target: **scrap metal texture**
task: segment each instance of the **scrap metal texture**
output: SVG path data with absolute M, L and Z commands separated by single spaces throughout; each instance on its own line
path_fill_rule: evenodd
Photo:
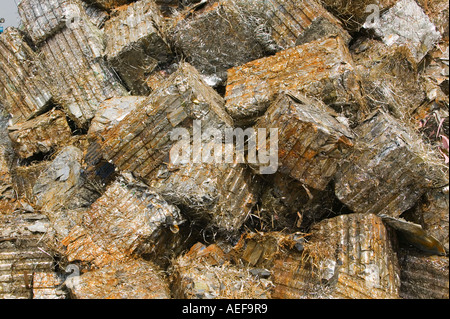
M 331 37 L 302 45 L 276 53 L 276 55 L 253 61 L 241 66 L 233 68 L 228 71 L 228 81 L 225 98 L 227 111 L 231 114 L 238 124 L 248 121 L 263 114 L 279 92 L 290 90 L 293 94 L 302 93 L 320 99 L 328 105 L 347 115 L 352 119 L 357 119 L 364 110 L 365 103 L 362 98 L 359 82 L 359 75 L 356 73 L 350 53 L 340 37 Z
M 294 178 L 307 185 L 320 190 L 324 190 L 336 172 L 340 161 L 348 150 L 352 148 L 354 135 L 346 125 L 341 123 L 332 116 L 334 112 L 318 101 L 313 100 L 300 95 L 296 96 L 281 94 L 272 104 L 263 117 L 258 120 L 254 128 L 279 128 L 278 147 L 279 171 Z
M 401 268 L 401 283 L 400 296 L 405 299 L 449 299 L 449 261 L 448 257 L 436 256 L 428 256 L 419 254 L 416 252 L 406 250 L 402 250 L 399 255 L 399 259 Z
M 46 71 L 40 62 L 36 53 L 29 47 L 20 31 L 14 28 L 8 28 L 5 32 L 0 35 L 0 99 L 6 109 L 13 117 L 13 122 L 21 122 L 45 111 L 46 108 L 51 102 L 52 95 L 48 84 L 46 80 Z
M 111 264 L 100 269 L 88 272 L 78 277 L 71 278 L 69 283 L 70 295 L 75 299 L 170 299 L 170 293 L 168 284 L 161 272 L 157 267 L 150 262 L 139 260 L 126 260 Z
M 433 151 L 416 136 L 414 132 L 388 114 L 382 111 L 378 111 L 354 131 L 360 137 L 356 143 L 353 149 L 342 163 L 341 169 L 337 172 L 335 190 L 337 197 L 354 212 L 363 213 L 384 214 L 390 216 L 397 217 L 413 206 L 428 188 L 443 186 L 447 183 L 449 178 L 445 176 L 442 165 L 433 155 Z
M 106 49 L 105 54 L 111 66 L 116 70 L 127 87 L 132 91 L 134 95 L 147 95 L 151 91 L 145 84 L 146 77 L 157 67 L 159 63 L 165 63 L 171 58 L 171 51 L 164 36 L 161 32 L 163 25 L 163 19 L 159 10 L 153 0 L 142 0 L 133 3 L 126 7 L 121 7 L 111 19 L 106 22 L 104 29 L 106 36 Z
M 27 158 L 39 153 L 49 153 L 51 150 L 64 143 L 71 137 L 72 133 L 63 112 L 54 110 L 33 119 L 23 123 L 8 127 L 9 132 L 9 136 L 12 142 L 16 152 L 21 158 Z
M 89 122 L 94 116 L 100 103 L 109 98 L 127 95 L 127 92 L 118 79 L 116 75 L 103 58 L 104 45 L 102 33 L 85 18 L 81 18 L 73 26 L 64 29 L 50 38 L 44 41 L 40 49 L 42 59 L 48 71 L 48 75 L 55 101 L 61 105 L 78 127 L 86 128 Z
M 276 259 L 273 269 L 273 281 L 275 286 L 273 294 L 273 298 L 319 298 L 384 299 L 399 298 L 400 282 L 400 270 L 396 254 L 392 246 L 389 234 L 380 218 L 371 214 L 350 214 L 325 220 L 317 224 L 311 231 L 311 237 L 305 246 L 303 253 L 295 252 Z
M 191 66 L 185 63 L 180 65 L 179 70 L 170 76 L 158 89 L 150 95 L 146 101 L 137 107 L 135 112 L 131 113 L 116 126 L 102 135 L 104 140 L 101 145 L 101 151 L 105 159 L 111 162 L 121 171 L 129 171 L 144 179 L 167 157 L 174 142 L 170 140 L 170 132 L 177 127 L 192 127 L 192 120 L 201 120 L 205 130 L 210 127 L 219 128 L 232 125 L 232 119 L 225 113 L 223 100 L 213 89 L 203 82 L 199 73 Z
M 70 261 L 79 260 L 89 262 L 94 260 L 98 265 L 102 265 L 105 260 L 119 260 L 125 256 L 138 255 L 154 255 L 155 259 L 170 258 L 171 251 L 173 252 L 178 240 L 180 240 L 179 227 L 184 221 L 178 208 L 169 204 L 157 194 L 150 191 L 145 187 L 141 186 L 128 185 L 124 179 L 119 179 L 109 186 L 103 196 L 98 199 L 85 214 L 83 224 L 84 230 L 76 226 L 62 242 L 67 248 L 66 253 Z

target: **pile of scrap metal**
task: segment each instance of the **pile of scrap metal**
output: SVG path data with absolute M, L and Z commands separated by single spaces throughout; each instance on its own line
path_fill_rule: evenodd
M 269 0 L 23 0 L 17 5 L 22 22 L 20 28 L 9 27 L 0 36 L 0 298 L 357 298 L 449 298 L 449 197 L 448 174 L 449 150 L 449 74 L 448 1 L 380 0 L 376 6 L 369 1 Z

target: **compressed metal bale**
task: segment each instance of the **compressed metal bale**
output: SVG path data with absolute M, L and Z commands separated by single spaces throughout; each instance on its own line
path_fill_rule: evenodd
M 169 259 L 175 252 L 182 239 L 180 229 L 185 220 L 176 206 L 170 205 L 157 194 L 150 191 L 147 187 L 127 183 L 125 179 L 120 178 L 107 188 L 106 192 L 85 212 L 82 225 L 83 229 L 77 226 L 71 230 L 69 234 L 63 241 L 63 245 L 67 247 L 66 254 L 69 261 L 80 260 L 86 262 L 94 261 L 97 265 L 102 265 L 103 260 L 119 260 L 125 256 L 138 255 L 150 256 L 153 260 L 158 261 Z M 85 253 L 93 250 L 96 253 Z
M 366 39 L 354 45 L 352 52 L 357 69 L 362 78 L 361 85 L 366 94 L 365 96 L 368 106 L 372 109 L 382 108 L 388 111 L 397 118 L 407 120 L 416 108 L 424 102 L 426 98 L 426 93 L 423 86 L 419 81 L 417 64 L 406 48 L 390 47 L 379 41 L 370 39 Z
M 165 160 L 174 144 L 170 139 L 170 133 L 177 127 L 183 127 L 192 130 L 192 120 L 202 120 L 204 129 L 213 128 L 219 129 L 232 126 L 232 120 L 224 109 L 224 101 L 214 90 L 201 80 L 200 74 L 190 64 L 182 63 L 178 70 L 159 86 L 158 90 L 152 93 L 145 102 L 138 106 L 135 111 L 129 114 L 116 126 L 102 135 L 101 151 L 104 158 L 116 166 L 122 172 L 132 172 L 137 176 L 144 179 Z
M 272 271 L 272 280 L 274 284 L 273 298 L 307 298 L 327 299 L 331 298 L 370 299 L 384 299 L 399 298 L 400 282 L 400 270 L 396 254 L 392 246 L 389 233 L 384 226 L 381 218 L 371 214 L 350 214 L 327 219 L 315 225 L 311 231 L 311 236 L 303 246 L 300 253 L 298 247 L 276 259 Z
M 399 252 L 399 259 L 401 270 L 401 279 L 400 296 L 404 299 L 449 299 L 449 258 L 444 256 L 429 256 L 421 254 L 411 250 L 401 249 Z
M 441 36 L 432 22 L 415 0 L 399 0 L 394 6 L 382 14 L 378 22 L 371 26 L 374 30 L 375 34 L 383 39 L 383 42 L 390 46 L 405 46 L 411 53 L 416 62 L 419 63 L 433 46 L 438 42 Z
M 115 262 L 98 270 L 90 271 L 79 276 L 69 278 L 65 285 L 69 288 L 70 296 L 74 299 L 170 299 L 170 292 L 167 281 L 161 271 L 153 264 L 149 262 L 141 260 L 127 259 Z
M 342 21 L 346 29 L 353 32 L 358 31 L 361 29 L 366 21 L 372 22 L 373 14 L 377 12 L 382 12 L 394 5 L 398 0 L 379 0 L 375 1 L 369 0 L 321 0 L 322 4 Z M 374 4 L 377 9 L 375 10 L 373 6 Z
M 88 207 L 101 195 L 97 189 L 91 185 L 96 181 L 87 180 L 87 176 L 84 172 L 82 165 L 83 152 L 75 146 L 70 145 L 63 148 L 58 152 L 53 160 L 39 176 L 33 187 L 33 197 L 36 207 L 42 211 L 50 213 L 62 209 L 71 209 Z
M 72 22 L 71 19 L 79 19 L 81 15 L 85 13 L 81 1 L 77 0 L 22 0 L 18 5 L 18 11 L 24 26 L 27 33 L 35 44 L 39 43 L 59 32 Z
M 0 299 L 28 299 L 32 297 L 33 281 L 33 274 L 44 272 L 50 272 L 54 271 L 54 261 L 51 253 L 41 239 L 46 230 L 48 223 L 44 215 L 33 213 L 26 213 L 19 211 L 17 203 L 13 205 L 5 206 L 0 200 L 0 226 L 0 264 Z
M 262 32 L 261 37 L 265 33 L 276 45 L 280 49 L 285 49 L 333 35 L 338 34 L 344 39 L 346 43 L 350 43 L 351 37 L 342 27 L 342 24 L 331 14 L 323 7 L 319 1 L 311 0 L 304 1 L 290 0 L 234 0 L 234 4 L 245 14 L 257 20 L 260 24 L 258 32 Z
M 334 193 L 334 187 L 330 184 L 324 191 L 320 191 L 307 186 L 288 176 L 277 172 L 262 188 L 263 189 L 260 198 L 260 205 L 257 211 L 259 219 L 254 221 L 254 225 L 261 225 L 264 230 L 271 231 L 283 230 L 291 232 L 300 230 L 305 231 L 318 221 L 326 217 L 344 213 L 349 211 L 337 198 Z
M 163 33 L 163 18 L 157 6 L 153 0 L 142 0 L 133 3 L 126 7 L 121 7 L 111 19 L 106 22 L 104 29 L 106 37 L 106 49 L 105 54 L 110 65 L 117 71 L 124 83 L 131 91 L 135 95 L 149 95 L 150 89 L 146 84 L 146 79 L 154 70 L 159 64 L 163 64 L 168 62 L 172 55 L 171 50 L 167 42 Z
M 5 32 L 0 35 L 0 70 L 2 73 L 0 80 L 0 98 L 6 109 L 12 116 L 13 123 L 21 122 L 33 117 L 38 114 L 43 113 L 51 103 L 52 94 L 48 83 L 46 79 L 46 73 L 37 55 L 24 40 L 24 36 L 16 28 L 8 27 Z
M 264 44 L 256 37 L 254 25 L 243 15 L 228 1 L 222 1 L 218 3 L 213 3 L 205 8 L 186 17 L 182 16 L 176 19 L 170 31 L 170 35 L 175 47 L 183 53 L 191 64 L 198 69 L 209 85 L 216 86 L 221 85 L 226 79 L 228 69 L 265 56 L 266 49 Z M 227 36 L 223 37 L 217 36 L 218 32 Z
M 102 33 L 86 17 L 82 17 L 79 21 L 70 27 L 63 30 L 43 42 L 40 48 L 40 55 L 47 70 L 55 102 L 59 103 L 79 128 L 87 128 L 90 120 L 94 117 L 100 103 L 109 98 L 128 95 L 128 93 L 122 85 L 114 72 L 103 58 L 104 45 Z
M 148 184 L 170 202 L 185 208 L 192 219 L 205 223 L 209 227 L 216 229 L 221 233 L 231 235 L 237 232 L 245 222 L 258 200 L 259 194 L 259 183 L 244 164 L 236 163 L 225 163 L 197 164 L 191 162 L 187 164 L 173 165 L 163 164 L 147 177 Z
M 103 132 L 114 127 L 129 114 L 136 110 L 137 107 L 145 101 L 148 97 L 140 96 L 128 96 L 124 97 L 117 97 L 109 99 L 103 102 L 99 107 L 91 123 L 87 134 L 89 140 L 94 140 L 98 137 L 101 137 L 102 132 Z
M 99 7 L 105 10 L 107 10 L 109 11 L 124 5 L 128 4 L 134 0 L 82 0 L 85 2 Z
M 66 120 L 64 112 L 53 110 L 31 120 L 8 127 L 9 132 L 9 136 L 13 143 L 17 155 L 22 158 L 28 158 L 39 153 L 48 153 L 56 148 L 58 145 L 63 143 L 71 137 L 72 133 L 70 128 Z
M 447 252 L 449 248 L 449 191 L 448 186 L 445 187 L 428 190 L 423 197 L 415 207 L 407 213 L 405 213 L 405 218 L 421 225 L 423 229 L 437 240 L 444 246 Z
M 13 173 L 13 186 L 16 193 L 19 198 L 24 198 L 33 203 L 33 188 L 36 181 L 39 177 L 42 172 L 47 168 L 50 163 L 49 161 L 43 161 L 41 162 L 27 166 L 18 166 L 14 168 Z
M 173 264 L 171 286 L 175 298 L 184 299 L 266 299 L 270 298 L 270 283 L 251 274 L 247 268 L 243 267 L 238 267 L 227 262 L 224 258 L 216 257 L 224 254 L 219 247 L 213 244 L 207 247 L 203 246 L 200 254 L 193 252 L 192 250 L 185 255 L 177 258 Z M 209 258 L 209 255 L 214 255 Z
M 354 136 L 349 127 L 337 120 L 330 109 L 319 101 L 307 98 L 302 95 L 281 94 L 267 110 L 266 114 L 257 121 L 255 128 L 278 128 L 278 145 L 279 171 L 294 178 L 307 185 L 319 190 L 324 190 L 334 176 L 339 166 L 341 160 L 352 147 Z
M 82 4 L 86 14 L 89 18 L 92 23 L 98 28 L 100 28 L 100 29 L 104 27 L 106 21 L 110 19 L 110 14 L 106 11 L 105 11 L 100 8 L 96 7 L 95 5 L 91 5 L 85 2 L 82 3 Z
M 315 41 L 279 52 L 273 56 L 267 57 L 228 70 L 228 80 L 225 97 L 227 110 L 236 121 L 236 125 L 248 123 L 264 113 L 280 91 L 290 91 L 294 94 L 301 93 L 321 100 L 339 112 L 341 112 L 351 120 L 355 122 L 365 113 L 365 104 L 363 100 L 359 82 L 360 78 L 356 71 L 351 55 L 343 40 L 339 36 Z
M 2 106 L 0 103 L 0 199 L 10 199 L 15 198 L 14 190 L 13 186 L 14 184 L 14 180 L 11 175 L 14 168 L 14 152 L 12 147 L 11 142 L 7 134 L 7 129 L 8 123 L 10 116 L 6 116 Z
M 67 299 L 67 293 L 62 288 L 63 282 L 63 278 L 55 272 L 43 272 L 34 274 L 32 279 L 33 283 L 33 299 Z
M 424 144 L 419 136 L 405 125 L 388 114 L 382 111 L 377 111 L 358 127 L 355 130 L 355 134 L 360 137 L 355 141 L 354 148 L 343 161 L 335 179 L 335 192 L 338 198 L 353 211 L 357 213 L 364 213 L 383 214 L 394 217 L 398 217 L 415 204 L 428 188 L 438 187 L 447 184 L 449 179 L 445 175 L 446 167 L 440 164 L 431 148 Z

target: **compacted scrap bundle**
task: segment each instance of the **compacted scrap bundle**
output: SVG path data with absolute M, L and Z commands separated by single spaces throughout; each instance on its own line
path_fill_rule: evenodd
M 447 1 L 405 0 L 354 1 L 302 0 L 23 0 L 18 4 L 21 26 L 8 28 L 0 36 L 0 298 L 232 298 L 325 299 L 336 298 L 449 299 L 449 194 L 448 173 L 449 151 L 449 5 Z

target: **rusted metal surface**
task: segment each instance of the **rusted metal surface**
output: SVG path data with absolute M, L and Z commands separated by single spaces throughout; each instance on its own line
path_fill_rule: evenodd
M 80 260 L 86 262 L 93 262 L 99 266 L 110 260 L 119 260 L 125 256 L 138 255 L 150 256 L 155 260 L 169 259 L 174 252 L 181 239 L 180 230 L 184 221 L 177 206 L 170 205 L 157 194 L 150 191 L 144 186 L 128 185 L 125 179 L 119 179 L 109 186 L 104 194 L 84 214 L 83 226 L 84 230 L 80 227 L 75 227 L 63 241 L 63 245 L 67 247 L 66 253 L 70 261 Z
M 53 110 L 26 122 L 8 127 L 9 132 L 9 136 L 12 141 L 17 155 L 22 158 L 27 158 L 39 153 L 48 153 L 53 150 L 59 145 L 65 142 L 71 137 L 72 133 L 65 117 L 64 112 Z
M 66 27 L 67 24 L 71 22 L 71 19 L 78 19 L 80 14 L 84 13 L 81 1 L 77 0 L 45 0 L 41 1 L 35 0 L 22 0 L 18 5 L 18 11 L 27 32 L 27 33 L 36 44 L 41 42 L 57 33 Z
M 340 161 L 353 146 L 352 140 L 354 136 L 349 127 L 337 120 L 335 112 L 320 102 L 301 95 L 281 94 L 268 109 L 264 116 L 257 121 L 255 128 L 279 128 L 278 144 L 279 172 L 286 174 L 315 189 L 324 190 L 334 175 L 339 166 Z
M 163 19 L 159 10 L 153 0 L 142 0 L 133 3 L 126 7 L 122 7 L 110 20 L 106 22 L 104 29 L 106 36 L 106 49 L 105 54 L 111 66 L 117 71 L 121 78 L 134 95 L 147 95 L 151 92 L 149 88 L 145 83 L 146 79 L 159 64 L 168 62 L 172 54 L 168 44 L 162 32 L 163 26 Z
M 14 170 L 14 189 L 19 197 L 25 198 L 33 202 L 33 189 L 34 185 L 42 172 L 49 166 L 50 162 L 46 161 L 41 162 L 27 166 L 17 166 Z
M 170 299 L 170 293 L 168 284 L 161 271 L 152 263 L 141 260 L 136 260 L 129 259 L 118 262 L 116 262 L 97 270 L 90 271 L 80 276 L 70 278 L 69 286 L 71 297 L 75 299 Z
M 81 128 L 86 128 L 94 116 L 100 103 L 109 98 L 119 96 L 124 96 L 128 94 L 118 79 L 116 75 L 103 58 L 104 45 L 102 33 L 87 18 L 82 16 L 72 27 L 63 29 L 52 37 L 45 40 L 40 48 L 40 54 L 47 71 L 55 101 L 62 106 L 72 120 Z
M 54 267 L 54 261 L 45 243 L 40 240 L 45 232 L 49 221 L 42 215 L 30 212 L 23 212 L 17 204 L 9 204 L 2 200 L 0 200 L 0 207 L 0 299 L 26 299 L 32 297 L 33 283 L 33 278 L 34 274 L 42 272 L 52 272 Z
M 445 248 L 447 252 L 449 248 L 449 193 L 448 186 L 440 188 L 432 189 L 426 192 L 421 200 L 414 209 L 409 212 L 405 217 L 422 226 L 424 230 L 440 242 Z
M 446 167 L 441 165 L 431 149 L 424 144 L 416 134 L 405 125 L 385 112 L 377 111 L 374 115 L 359 126 L 355 131 L 359 137 L 353 149 L 342 163 L 341 170 L 337 171 L 335 190 L 337 197 L 346 205 L 355 212 L 360 213 L 384 214 L 393 217 L 397 217 L 413 206 L 428 188 L 442 186 L 449 182 L 445 174 Z
M 92 4 L 106 10 L 112 10 L 127 4 L 133 1 L 131 0 L 82 0 L 85 2 L 89 4 Z
M 217 228 L 219 232 L 231 235 L 239 230 L 248 217 L 258 200 L 259 190 L 259 185 L 245 165 L 237 163 L 229 164 L 201 164 L 190 163 L 177 165 L 162 165 L 149 176 L 148 184 L 170 202 L 186 208 L 189 215 L 195 220 L 204 223 L 209 227 Z
M 62 288 L 63 282 L 63 278 L 54 272 L 44 272 L 40 273 L 34 273 L 32 280 L 33 282 L 33 299 L 67 299 L 67 294 Z
M 302 1 L 280 0 L 266 0 L 262 1 L 256 0 L 236 0 L 235 3 L 246 14 L 259 16 L 266 25 L 267 32 L 279 48 L 285 49 L 335 34 L 339 34 L 348 43 L 351 39 L 350 35 L 343 29 L 341 23 L 322 6 L 319 1 L 312 0 Z
M 228 80 L 225 98 L 227 111 L 231 114 L 238 124 L 247 122 L 263 114 L 274 100 L 279 91 L 290 91 L 294 94 L 300 93 L 317 98 L 346 115 L 352 120 L 358 119 L 364 110 L 365 102 L 363 101 L 359 84 L 360 79 L 356 71 L 350 54 L 343 40 L 339 37 L 331 37 L 331 38 L 315 41 L 279 52 L 273 56 L 253 61 L 241 66 L 228 70 Z
M 399 253 L 399 260 L 401 268 L 401 283 L 400 296 L 405 299 L 449 299 L 449 261 L 448 257 L 438 256 L 426 256 L 410 250 L 403 249 Z
M 401 218 L 396 218 L 384 215 L 379 215 L 383 220 L 383 222 L 399 232 L 403 237 L 406 241 L 428 254 L 439 255 L 444 256 L 446 253 L 445 249 L 441 242 L 435 238 L 424 230 L 421 225 L 409 222 Z
M 380 108 L 387 110 L 397 118 L 404 120 L 409 119 L 414 110 L 426 100 L 426 95 L 423 87 L 419 79 L 419 74 L 417 65 L 410 53 L 404 48 L 390 47 L 379 41 L 370 39 L 366 39 L 354 45 L 352 51 L 355 63 L 362 80 L 361 85 L 365 92 L 365 97 L 371 110 Z
M 384 226 L 381 218 L 371 214 L 349 214 L 325 220 L 317 224 L 311 231 L 311 235 L 300 254 L 298 249 L 275 260 L 272 270 L 272 279 L 275 286 L 273 294 L 273 298 L 322 298 L 379 299 L 399 298 L 400 282 L 400 270 L 396 254 L 391 244 L 389 233 Z
M 54 159 L 39 176 L 33 187 L 33 197 L 37 208 L 45 212 L 50 212 L 61 209 L 72 209 L 84 207 L 89 207 L 100 195 L 99 190 L 92 186 L 93 181 L 88 181 L 87 177 L 82 168 L 82 159 L 83 154 L 81 150 L 73 146 L 67 146 L 60 150 L 56 155 Z
M 0 35 L 0 70 L 2 74 L 0 81 L 0 98 L 6 109 L 12 116 L 13 122 L 20 122 L 28 119 L 44 111 L 51 102 L 52 95 L 45 76 L 46 72 L 39 60 L 37 54 L 28 46 L 19 30 L 11 27 Z
M 173 265 L 173 274 L 171 283 L 172 289 L 175 298 L 186 299 L 264 299 L 270 298 L 271 283 L 266 280 L 253 275 L 246 268 L 234 266 L 223 260 L 218 261 L 214 258 L 207 258 L 208 255 L 219 255 L 223 254 L 218 246 L 211 246 L 207 247 L 203 246 L 203 251 L 208 250 L 200 255 L 191 252 L 178 258 Z
M 232 120 L 225 111 L 223 99 L 201 79 L 200 75 L 190 64 L 181 64 L 179 70 L 172 75 L 133 112 L 126 117 L 115 127 L 103 134 L 103 141 L 101 145 L 101 151 L 105 159 L 111 162 L 120 170 L 125 172 L 129 171 L 144 179 L 165 160 L 174 142 L 170 140 L 170 132 L 177 127 L 192 128 L 192 120 L 201 120 L 205 130 L 211 127 L 218 129 L 232 125 Z
M 339 18 L 344 24 L 346 29 L 350 31 L 359 31 L 368 19 L 370 23 L 374 18 L 373 13 L 376 13 L 374 7 L 369 5 L 376 5 L 379 11 L 382 12 L 394 5 L 398 0 L 379 0 L 375 2 L 370 0 L 321 0 L 324 6 Z

